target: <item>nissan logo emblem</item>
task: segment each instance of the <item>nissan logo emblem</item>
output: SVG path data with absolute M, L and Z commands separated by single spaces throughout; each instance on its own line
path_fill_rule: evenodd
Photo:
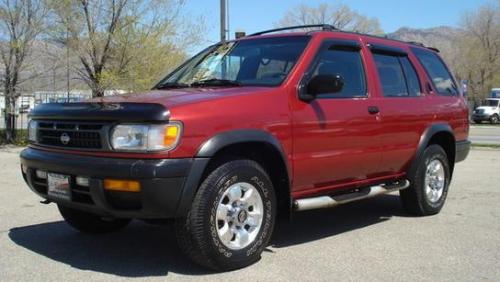
M 61 134 L 60 139 L 60 140 L 63 145 L 67 145 L 70 141 L 70 138 L 68 134 L 64 132 L 64 133 Z

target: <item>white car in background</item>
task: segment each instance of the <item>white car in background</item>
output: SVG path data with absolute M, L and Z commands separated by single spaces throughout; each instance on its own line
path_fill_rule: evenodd
M 481 123 L 484 121 L 488 121 L 492 124 L 495 124 L 499 122 L 500 118 L 500 98 L 489 98 L 484 101 L 482 106 L 477 107 L 474 111 L 472 115 L 472 120 L 476 123 Z

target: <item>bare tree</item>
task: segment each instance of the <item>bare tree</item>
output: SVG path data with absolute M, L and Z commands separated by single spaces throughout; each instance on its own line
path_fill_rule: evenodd
M 180 16 L 180 10 L 184 4 L 184 0 L 151 0 L 147 1 L 133 0 L 53 0 L 52 5 L 54 13 L 53 30 L 53 36 L 57 42 L 69 48 L 78 57 L 82 67 L 78 69 L 80 77 L 84 80 L 92 91 L 94 97 L 104 96 L 104 90 L 122 77 L 131 64 L 140 60 L 139 55 L 149 55 L 141 52 L 142 46 L 151 46 L 151 42 L 157 42 L 153 49 L 159 49 L 164 47 L 163 39 L 172 35 L 179 26 Z M 192 37 L 199 38 L 199 34 Z
M 382 34 L 383 32 L 380 26 L 378 19 L 374 18 L 370 18 L 360 14 L 345 5 L 331 5 L 324 3 L 316 7 L 314 7 L 303 5 L 290 9 L 278 23 L 277 26 L 288 26 L 314 24 L 329 24 L 333 25 L 337 28 L 350 31 L 374 34 Z
M 30 54 L 31 48 L 33 43 L 42 30 L 44 17 L 46 13 L 46 7 L 43 0 L 0 0 L 0 33 L 2 37 L 2 41 L 0 44 L 0 59 L 2 63 L 3 71 L 1 78 L 5 99 L 6 142 L 13 142 L 15 135 L 15 109 L 16 101 L 21 93 L 18 90 L 19 85 L 26 79 L 30 79 L 29 75 L 23 78 L 21 73 L 26 72 L 27 63 L 26 59 Z
M 477 102 L 487 96 L 491 88 L 500 84 L 500 0 L 495 3 L 487 3 L 476 10 L 465 13 L 462 19 L 462 25 L 463 33 L 457 39 L 457 45 L 460 51 L 459 63 L 460 69 L 459 68 L 460 76 L 469 80 L 469 87 L 470 91 Z

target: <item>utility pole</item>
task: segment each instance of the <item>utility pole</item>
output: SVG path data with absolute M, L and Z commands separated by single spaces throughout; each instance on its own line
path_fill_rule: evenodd
M 69 50 L 69 27 L 67 27 L 66 34 L 66 42 L 67 40 L 66 49 L 66 82 L 67 98 L 66 102 L 69 102 L 70 98 L 70 69 L 69 59 L 70 55 Z
M 220 0 L 220 32 L 221 42 L 225 42 L 226 40 L 226 0 Z

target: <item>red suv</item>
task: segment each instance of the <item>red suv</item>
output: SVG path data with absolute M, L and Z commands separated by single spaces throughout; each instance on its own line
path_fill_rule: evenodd
M 56 203 L 63 217 L 70 225 L 83 232 L 100 233 L 114 231 L 125 226 L 134 218 L 156 223 L 164 219 L 174 219 L 179 245 L 189 257 L 203 266 L 218 270 L 242 268 L 257 261 L 270 239 L 277 217 L 287 217 L 294 211 L 328 207 L 398 190 L 405 209 L 414 215 L 430 215 L 438 213 L 445 202 L 455 163 L 464 160 L 469 152 L 468 129 L 468 107 L 453 77 L 436 50 L 422 45 L 337 30 L 330 26 L 308 26 L 311 31 L 278 33 L 282 29 L 263 32 L 208 47 L 182 65 L 157 84 L 151 92 L 93 99 L 84 103 L 43 104 L 32 111 L 29 127 L 30 146 L 21 153 L 23 177 L 31 189 L 49 202 Z

